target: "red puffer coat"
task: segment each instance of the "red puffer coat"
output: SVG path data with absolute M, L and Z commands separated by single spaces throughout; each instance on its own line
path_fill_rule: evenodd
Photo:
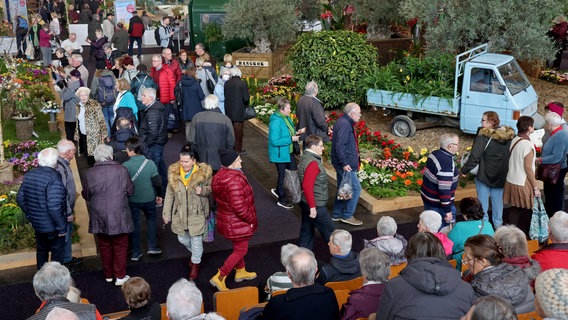
M 214 199 L 217 203 L 217 231 L 229 240 L 235 239 L 250 238 L 254 233 L 258 226 L 253 191 L 245 175 L 239 170 L 222 167 L 213 177 L 211 185 Z

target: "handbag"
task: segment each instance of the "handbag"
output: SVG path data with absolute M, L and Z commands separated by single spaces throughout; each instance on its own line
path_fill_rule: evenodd
M 348 200 L 352 198 L 353 196 L 353 192 L 351 178 L 351 173 L 344 170 L 341 185 L 338 189 L 337 194 L 337 199 L 340 200 Z
M 244 119 L 247 120 L 251 119 L 256 117 L 256 112 L 253 106 L 247 106 L 244 110 Z
M 467 163 L 471 154 L 471 152 L 469 151 L 465 153 L 464 154 L 461 159 L 460 163 L 463 165 Z M 470 170 L 469 173 L 476 175 L 478 174 L 479 166 L 479 162 L 475 167 Z M 484 151 L 486 150 L 492 139 L 491 136 L 484 149 Z
M 544 205 L 541 198 L 535 198 L 533 208 L 529 232 L 529 236 L 531 239 L 535 239 L 540 243 L 544 242 L 549 238 L 548 230 L 548 226 L 549 218 L 544 207 Z
M 293 152 L 295 155 L 299 155 L 301 154 L 301 150 L 299 142 L 295 141 L 293 143 Z
M 536 177 L 537 179 L 549 184 L 557 184 L 561 169 L 561 163 L 556 163 L 558 164 L 540 164 L 537 169 L 536 173 Z
M 214 241 L 215 229 L 216 222 L 215 211 L 211 210 L 205 222 L 205 230 L 203 236 L 203 242 L 212 242 Z
M 28 37 L 26 39 L 26 47 L 25 54 L 29 60 L 33 60 L 34 58 L 34 47 L 32 43 Z
M 291 170 L 285 169 L 285 174 L 283 188 L 284 188 L 284 192 L 286 196 L 286 200 L 290 203 L 296 204 L 301 201 L 302 189 L 300 181 L 298 174 L 296 170 Z
M 181 81 L 179 82 L 178 82 L 174 89 L 175 103 L 178 108 L 181 108 L 183 105 L 183 94 L 181 85 Z
M 216 84 L 211 74 L 208 70 L 204 70 L 206 71 L 206 86 L 210 94 L 213 94 Z

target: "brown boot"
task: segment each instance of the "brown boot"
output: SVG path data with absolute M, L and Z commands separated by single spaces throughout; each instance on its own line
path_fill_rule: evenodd
M 198 277 L 200 265 L 198 264 L 193 264 L 192 262 L 191 267 L 189 278 L 189 280 L 192 281 L 196 280 Z

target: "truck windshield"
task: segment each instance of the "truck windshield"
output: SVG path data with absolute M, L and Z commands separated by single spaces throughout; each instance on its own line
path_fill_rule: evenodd
M 512 61 L 497 68 L 498 69 L 503 79 L 511 94 L 514 95 L 530 86 L 529 82 L 525 75 L 520 68 L 516 60 Z

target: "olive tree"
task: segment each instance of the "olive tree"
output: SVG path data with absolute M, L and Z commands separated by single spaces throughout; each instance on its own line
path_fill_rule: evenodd
M 418 17 L 420 22 L 426 25 L 425 37 L 427 44 L 427 50 L 431 52 L 440 51 L 455 53 L 486 42 L 490 44 L 490 50 L 495 52 L 510 51 L 516 58 L 524 60 L 542 60 L 549 59 L 554 56 L 555 50 L 552 41 L 546 34 L 550 26 L 551 20 L 561 12 L 563 0 L 481 0 L 475 1 L 433 0 L 404 0 L 401 4 L 401 13 L 407 18 Z
M 298 19 L 295 14 L 295 0 L 289 0 L 269 1 L 259 0 L 229 0 L 225 6 L 226 14 L 222 28 L 223 35 L 225 39 L 241 39 L 254 43 L 255 47 L 252 52 L 263 53 L 271 52 L 276 47 L 295 39 L 298 22 Z
M 385 0 L 381 1 L 371 0 L 352 0 L 351 3 L 353 5 L 355 12 L 355 16 L 367 22 L 367 34 L 368 38 L 381 37 L 390 37 L 390 25 L 397 22 L 401 22 L 403 17 L 399 14 L 400 6 L 400 0 Z

